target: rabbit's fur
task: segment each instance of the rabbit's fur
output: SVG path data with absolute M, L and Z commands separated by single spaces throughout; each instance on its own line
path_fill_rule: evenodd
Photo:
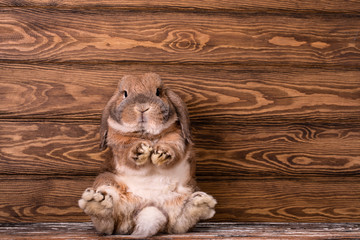
M 113 159 L 107 162 L 106 171 L 98 176 L 91 188 L 86 189 L 79 201 L 79 205 L 86 214 L 90 215 L 96 229 L 102 234 L 131 234 L 136 237 L 149 237 L 159 232 L 174 233 L 184 233 L 196 224 L 199 220 L 211 218 L 215 213 L 214 208 L 217 202 L 213 197 L 203 192 L 197 191 L 195 179 L 195 162 L 193 158 L 192 144 L 189 119 L 187 109 L 183 101 L 172 91 L 164 86 L 159 76 L 153 73 L 149 73 L 141 76 L 125 76 L 120 80 L 118 88 L 107 104 L 103 112 L 100 132 L 101 136 L 101 148 L 105 149 L 108 145 L 113 151 Z

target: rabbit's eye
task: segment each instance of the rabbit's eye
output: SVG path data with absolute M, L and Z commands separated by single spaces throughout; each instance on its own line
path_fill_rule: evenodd
M 124 94 L 124 98 L 126 98 L 128 95 L 127 91 L 123 91 L 125 92 L 122 94 Z
M 156 90 L 156 96 L 160 96 L 160 89 L 158 87 Z

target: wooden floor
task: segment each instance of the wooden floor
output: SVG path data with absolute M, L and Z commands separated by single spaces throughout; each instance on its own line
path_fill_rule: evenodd
M 153 237 L 152 239 L 294 239 L 298 240 L 305 239 L 360 239 L 360 224 L 322 223 L 201 223 L 189 233 L 176 235 L 161 235 Z M 0 238 L 3 239 L 117 239 L 121 238 L 129 239 L 129 236 L 101 236 L 97 234 L 93 228 L 91 223 L 35 223 L 23 224 L 0 224 Z

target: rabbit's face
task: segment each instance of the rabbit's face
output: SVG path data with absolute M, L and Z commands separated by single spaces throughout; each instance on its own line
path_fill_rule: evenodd
M 165 94 L 161 80 L 157 76 L 145 75 L 144 77 L 128 76 L 122 80 L 118 88 L 117 99 L 114 103 L 110 112 L 111 118 L 116 121 L 116 124 L 110 122 L 111 125 L 122 132 L 127 133 L 131 132 L 132 133 L 136 132 L 141 133 L 158 134 L 163 130 L 176 121 L 176 114 L 173 106 Z

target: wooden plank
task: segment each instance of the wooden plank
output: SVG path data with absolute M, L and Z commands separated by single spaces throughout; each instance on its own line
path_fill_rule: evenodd
M 352 223 L 263 223 L 199 223 L 191 232 L 184 234 L 170 235 L 164 234 L 160 234 L 150 239 L 170 239 L 174 240 L 181 239 L 256 239 L 264 240 L 281 239 L 291 240 L 314 239 L 318 240 L 325 239 L 352 239 L 360 237 L 360 224 Z M 3 240 L 12 239 L 37 239 L 120 239 L 132 239 L 128 236 L 101 236 L 96 233 L 91 223 L 43 223 L 23 224 L 0 224 L 0 235 Z
M 275 176 L 340 176 L 355 175 L 360 173 L 360 125 L 328 126 L 296 125 L 268 126 L 229 125 L 225 122 L 220 125 L 207 124 L 195 126 L 195 149 L 198 166 L 197 172 L 199 176 L 230 176 L 234 178 L 241 178 L 241 176 L 262 176 L 266 175 Z M 0 122 L 0 136 L 0 174 L 29 174 L 94 175 L 98 173 L 102 162 L 111 156 L 109 151 L 100 152 L 98 148 L 99 144 L 98 125 L 86 124 L 27 122 Z
M 347 1 L 343 0 L 323 1 L 297 0 L 293 1 L 285 0 L 280 0 L 276 1 L 270 0 L 253 1 L 249 0 L 238 1 L 222 0 L 194 1 L 186 0 L 174 2 L 175 1 L 163 0 L 152 1 L 140 0 L 127 1 L 121 0 L 104 0 L 100 1 L 88 0 L 80 0 L 76 1 L 66 0 L 59 1 L 47 0 L 19 0 L 15 1 L 9 0 L 0 0 L 0 7 L 39 7 L 62 8 L 104 8 L 139 9 L 145 9 L 149 10 L 156 9 L 165 9 L 168 11 L 174 10 L 191 11 L 202 11 L 206 10 L 211 11 L 266 11 L 274 11 L 279 10 L 284 11 L 309 12 L 307 11 L 339 13 L 359 13 L 360 9 L 360 4 L 357 0 Z
M 31 176 L 24 177 L 19 175 L 17 176 L 0 176 L 1 182 L 0 189 L 4 192 L 0 197 L 0 222 L 61 222 L 90 221 L 90 218 L 86 216 L 78 206 L 77 202 L 85 188 L 89 187 L 95 177 L 87 177 L 75 176 L 67 178 L 41 177 Z
M 360 202 L 358 201 L 360 192 L 360 182 L 358 177 L 336 178 L 294 178 L 290 179 L 262 178 L 245 178 L 237 180 L 232 180 L 212 177 L 214 178 L 200 180 L 199 184 L 203 191 L 213 195 L 218 200 L 217 213 L 212 221 L 280 222 L 360 222 Z M 90 221 L 89 217 L 85 216 L 77 206 L 77 201 L 86 187 L 90 186 L 95 177 L 87 177 L 73 176 L 69 177 L 37 176 L 0 176 L 1 182 L 0 189 L 2 193 L 0 197 L 0 222 L 65 222 Z
M 104 106 L 115 90 L 118 81 L 124 74 L 140 74 L 151 71 L 159 73 L 167 84 L 179 94 L 184 99 L 188 106 L 191 119 L 196 126 L 206 123 L 219 125 L 228 122 L 238 124 L 260 124 L 289 122 L 293 123 L 316 122 L 325 123 L 358 124 L 360 117 L 360 71 L 340 68 L 310 69 L 278 67 L 264 67 L 209 65 L 182 66 L 174 65 L 145 65 L 141 64 L 127 65 L 65 65 L 41 64 L 35 65 L 2 63 L 0 67 L 1 76 L 0 81 L 0 119 L 22 120 L 45 119 L 53 121 L 89 121 L 98 123 Z
M 3 174 L 51 174 L 74 175 L 82 175 L 97 174 L 100 170 L 101 162 L 109 155 L 99 151 L 99 143 L 98 126 L 85 124 L 80 125 L 65 123 L 1 123 L 1 151 L 0 156 L 1 160 L 0 165 L 4 167 L 0 171 Z
M 215 181 L 212 177 L 207 181 L 203 180 L 199 182 L 200 187 L 207 192 L 211 193 L 218 200 L 217 213 L 214 220 L 219 221 L 270 222 L 359 222 L 360 205 L 358 202 L 360 187 L 359 179 L 355 177 L 334 178 L 307 178 L 289 179 L 283 178 L 273 179 L 265 178 L 230 180 L 223 180 Z
M 250 126 L 246 125 L 236 126 L 227 125 L 225 123 L 221 125 L 214 125 L 200 126 L 197 128 L 195 142 L 197 147 L 198 175 L 205 176 L 231 176 L 234 178 L 238 178 L 242 176 L 303 176 L 307 175 L 316 176 L 341 176 L 356 175 L 360 173 L 359 157 L 360 155 L 360 130 L 359 126 L 323 126 L 301 125 L 263 126 Z
M 310 66 L 337 65 L 358 68 L 360 60 L 360 43 L 357 39 L 359 32 L 360 19 L 357 15 L 345 16 L 320 15 L 314 14 L 299 16 L 295 14 L 286 15 L 272 14 L 226 14 L 179 12 L 151 12 L 115 11 L 110 9 L 94 10 L 84 10 L 33 8 L 1 8 L 0 15 L 1 22 L 0 31 L 4 33 L 0 39 L 0 61 L 11 61 L 22 62 L 26 61 L 77 62 L 81 61 L 98 63 L 109 62 L 188 63 L 226 63 L 270 65 L 303 65 Z

